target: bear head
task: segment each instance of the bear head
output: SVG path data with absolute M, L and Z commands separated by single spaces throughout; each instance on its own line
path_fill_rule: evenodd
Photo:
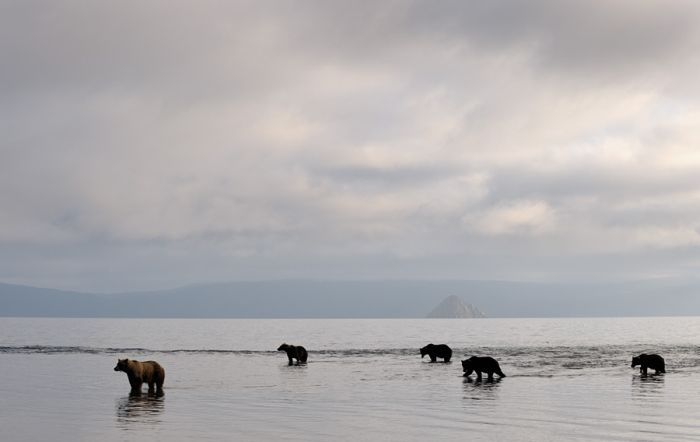
M 277 351 L 286 351 L 291 347 L 288 344 L 284 343 L 278 347 Z
M 427 354 L 431 352 L 434 346 L 432 343 L 431 343 L 420 349 L 421 356 L 422 358 Z
M 632 362 L 631 367 L 633 368 L 637 366 L 637 365 L 641 365 L 641 361 L 645 356 L 646 358 L 646 354 L 641 354 L 643 355 L 637 356 L 632 358 Z
M 466 360 L 462 360 L 461 363 L 462 363 L 463 371 L 465 372 L 465 376 L 469 376 L 474 370 L 474 363 L 477 357 L 473 356 L 472 357 Z
M 129 363 L 129 359 L 118 359 L 118 364 L 114 367 L 114 371 L 122 371 L 126 372 L 128 368 Z

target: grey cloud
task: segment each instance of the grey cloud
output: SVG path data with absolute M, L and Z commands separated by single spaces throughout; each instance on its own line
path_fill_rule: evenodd
M 107 87 L 126 93 L 138 89 L 140 93 L 166 88 L 170 94 L 190 94 L 192 98 L 211 97 L 224 92 L 244 95 L 248 87 L 274 87 L 303 73 L 305 64 L 400 62 L 408 53 L 413 61 L 437 48 L 475 46 L 489 52 L 502 51 L 514 46 L 535 49 L 546 66 L 581 67 L 605 71 L 620 64 L 639 69 L 671 59 L 678 61 L 697 44 L 696 19 L 699 7 L 693 2 L 594 2 L 556 1 L 516 2 L 500 0 L 480 1 L 348 3 L 340 2 L 261 2 L 203 3 L 195 6 L 187 2 L 122 2 L 118 4 L 71 1 L 49 4 L 31 1 L 6 3 L 2 17 L 3 36 L 0 51 L 5 66 L 2 74 L 5 96 L 15 91 L 71 89 L 88 94 Z
M 254 9 L 251 3 L 236 2 L 230 4 L 212 3 L 203 8 L 187 2 L 126 2 L 118 4 L 71 1 L 50 4 L 30 1 L 7 4 L 1 22 L 5 37 L 0 44 L 0 56 L 4 64 L 1 92 L 7 97 L 20 99 L 29 94 L 74 94 L 75 98 L 109 92 L 124 95 L 136 95 L 162 100 L 165 104 L 214 100 L 223 93 L 229 98 L 251 98 L 246 92 L 251 88 L 274 87 L 283 75 L 291 75 L 292 71 L 282 73 L 276 69 L 268 69 L 273 58 L 278 66 L 284 65 L 284 52 L 272 53 L 276 46 L 260 34 L 265 8 Z
M 586 164 L 575 167 L 555 170 L 521 169 L 494 170 L 487 184 L 488 194 L 473 210 L 487 210 L 494 207 L 498 208 L 505 202 L 542 202 L 548 205 L 556 219 L 556 234 L 540 236 L 541 244 L 565 243 L 571 238 L 558 238 L 560 232 L 571 237 L 591 235 L 586 245 L 580 244 L 579 253 L 591 245 L 609 243 L 610 239 L 603 239 L 609 236 L 621 241 L 627 235 L 634 235 L 636 228 L 641 236 L 645 230 L 652 234 L 683 235 L 677 239 L 659 239 L 659 245 L 668 242 L 675 247 L 682 245 L 682 237 L 688 238 L 685 245 L 691 246 L 700 239 L 691 234 L 699 227 L 700 212 L 699 199 L 700 180 L 696 170 L 683 171 L 663 170 L 654 167 L 624 168 L 604 167 Z
M 431 182 L 445 180 L 455 176 L 464 174 L 464 170 L 440 164 L 432 166 L 427 165 L 384 167 L 350 166 L 329 167 L 312 171 L 316 175 L 337 182 L 339 186 L 345 183 L 351 185 L 366 185 L 371 187 L 386 188 L 421 186 Z
M 672 2 L 656 1 L 642 3 L 624 0 L 608 2 L 587 2 L 542 0 L 531 2 L 496 1 L 443 1 L 438 4 L 423 1 L 346 4 L 331 2 L 305 3 L 292 14 L 292 38 L 300 38 L 306 47 L 315 48 L 331 59 L 353 57 L 363 60 L 373 56 L 396 62 L 408 46 L 413 51 L 426 52 L 435 47 L 454 49 L 473 47 L 488 52 L 533 50 L 541 68 L 581 69 L 602 72 L 624 68 L 623 73 L 631 75 L 633 70 L 653 67 L 660 62 L 671 60 L 679 62 L 699 40 L 695 20 L 700 9 L 693 1 Z
M 503 199 L 534 199 L 541 198 L 549 201 L 562 202 L 574 198 L 596 197 L 606 202 L 617 204 L 626 200 L 632 200 L 644 197 L 650 198 L 689 192 L 694 189 L 700 189 L 700 178 L 694 170 L 682 171 L 662 170 L 640 166 L 633 168 L 622 168 L 615 166 L 602 166 L 593 164 L 582 165 L 554 170 L 532 168 L 509 168 L 501 170 L 495 169 L 489 183 L 490 190 L 489 199 L 495 201 Z

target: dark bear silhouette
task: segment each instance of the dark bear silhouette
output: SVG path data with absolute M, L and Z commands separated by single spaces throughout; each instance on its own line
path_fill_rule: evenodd
M 431 343 L 420 349 L 421 357 L 422 358 L 427 354 L 430 358 L 432 363 L 436 362 L 437 358 L 443 358 L 445 362 L 449 362 L 452 355 L 452 351 L 450 347 L 444 344 L 435 345 Z
M 642 354 L 638 356 L 633 357 L 631 367 L 634 368 L 638 365 L 640 365 L 640 373 L 643 375 L 647 375 L 647 369 L 650 368 L 655 370 L 655 374 L 665 373 L 665 362 L 663 358 L 657 354 Z
M 488 380 L 493 382 L 493 373 L 497 374 L 500 378 L 507 377 L 501 370 L 498 362 L 493 357 L 481 357 L 473 356 L 468 359 L 461 361 L 463 366 L 464 376 L 466 377 L 470 376 L 472 372 L 476 372 L 477 376 L 476 380 L 482 380 L 482 372 L 486 372 L 488 375 Z
M 301 363 L 306 363 L 308 358 L 308 354 L 306 350 L 303 346 L 299 346 L 289 345 L 284 343 L 278 347 L 277 351 L 286 351 L 289 361 L 289 365 L 293 365 L 293 359 L 297 359 L 297 365 Z

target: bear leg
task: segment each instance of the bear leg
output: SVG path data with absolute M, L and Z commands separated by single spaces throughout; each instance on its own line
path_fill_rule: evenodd
M 141 393 L 142 385 L 143 382 L 139 379 L 137 378 L 133 378 L 135 379 L 130 379 L 131 389 L 131 393 L 134 394 L 139 394 Z
M 437 356 L 433 355 L 430 355 L 431 363 L 433 363 L 437 362 Z
M 482 372 L 480 371 L 476 371 L 477 376 L 476 380 L 479 381 L 483 380 L 482 379 Z
M 642 366 L 640 370 L 641 374 L 646 376 L 647 374 L 647 367 L 643 365 Z
M 162 376 L 160 379 L 156 381 L 156 395 L 159 396 L 164 396 L 163 387 L 164 380 Z
M 444 358 L 444 361 L 445 363 L 450 362 L 451 356 L 448 356 Z
M 155 384 L 153 381 L 149 381 L 151 382 L 148 382 L 148 393 L 149 395 L 153 395 L 155 391 Z
M 493 382 L 494 378 L 493 380 L 493 372 L 489 371 L 488 374 L 488 378 L 487 378 L 489 382 Z

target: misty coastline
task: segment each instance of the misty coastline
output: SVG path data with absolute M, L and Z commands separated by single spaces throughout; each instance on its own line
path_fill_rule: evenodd
M 608 284 L 568 284 L 490 281 L 424 281 L 402 280 L 370 281 L 334 281 L 281 280 L 277 281 L 242 281 L 223 283 L 192 285 L 169 290 L 107 294 L 81 293 L 0 283 L 0 317 L 77 317 L 192 318 L 423 318 L 448 296 L 455 296 L 477 308 L 488 317 L 606 317 L 653 316 L 691 316 L 700 314 L 700 300 L 693 285 L 672 284 L 665 282 L 635 282 Z

